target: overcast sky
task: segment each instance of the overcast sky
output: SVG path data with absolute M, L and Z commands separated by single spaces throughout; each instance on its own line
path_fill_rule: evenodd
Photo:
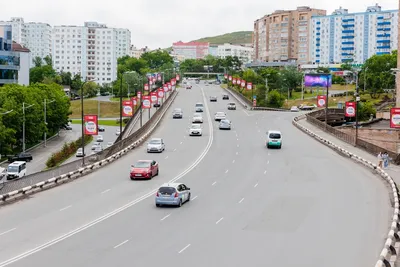
M 253 30 L 253 21 L 278 9 L 294 9 L 298 6 L 309 6 L 313 8 L 326 9 L 329 15 L 334 9 L 341 7 L 346 8 L 351 12 L 364 12 L 367 6 L 375 5 L 375 1 L 351 0 L 353 1 L 343 0 L 330 1 L 310 0 L 305 1 L 293 0 L 276 1 L 270 0 L 247 0 L 243 1 L 233 0 L 202 0 L 198 1 L 188 0 L 115 0 L 110 1 L 100 0 L 70 0 L 66 1 L 50 0 L 20 0 L 15 3 L 7 1 L 11 4 L 0 9 L 0 20 L 8 20 L 12 17 L 23 17 L 26 22 L 44 22 L 53 25 L 82 25 L 86 21 L 95 21 L 106 24 L 111 27 L 129 28 L 132 34 L 132 44 L 140 48 L 146 46 L 153 48 L 165 48 L 171 46 L 174 41 L 189 41 L 203 37 L 212 36 L 236 31 Z M 379 2 L 383 10 L 398 9 L 398 1 L 385 0 Z

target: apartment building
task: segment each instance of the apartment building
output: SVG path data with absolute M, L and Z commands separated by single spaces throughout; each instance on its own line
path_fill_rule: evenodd
M 304 64 L 310 62 L 310 57 L 309 53 L 310 47 L 309 41 L 311 18 L 313 16 L 322 16 L 326 15 L 326 10 L 315 9 L 305 6 L 297 7 L 297 10 L 278 10 L 271 14 L 269 14 L 260 19 L 256 20 L 254 24 L 253 42 L 254 50 L 254 59 L 258 61 L 277 62 L 283 62 L 292 60 L 296 60 L 300 64 Z
M 311 42 L 310 53 L 312 62 L 320 64 L 331 64 L 349 62 L 356 64 L 362 64 L 370 57 L 376 54 L 388 54 L 397 49 L 398 43 L 398 10 L 382 10 L 381 6 L 377 4 L 367 8 L 365 12 L 357 13 L 349 13 L 347 9 L 340 8 L 336 10 L 329 16 L 316 16 L 312 17 L 310 30 Z
M 175 55 L 182 56 L 186 59 L 201 59 L 208 55 L 209 53 L 209 48 L 210 44 L 207 42 L 191 42 L 185 43 L 181 41 L 178 42 L 174 43 L 173 44 L 172 53 Z
M 228 43 L 224 43 L 226 44 L 220 45 L 218 46 L 217 51 L 217 57 L 223 58 L 223 59 L 229 56 L 234 57 L 234 56 L 238 57 L 240 61 L 244 64 L 246 64 L 252 62 L 253 48 L 252 46 L 244 45 L 235 45 Z

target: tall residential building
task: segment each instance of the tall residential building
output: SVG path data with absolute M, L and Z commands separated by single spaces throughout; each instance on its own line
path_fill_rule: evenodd
M 125 55 L 129 55 L 130 39 L 131 38 L 129 30 L 125 30 L 112 28 L 108 28 L 105 24 L 100 24 L 96 22 L 85 22 L 84 26 L 55 26 L 53 29 L 53 39 L 52 43 L 53 57 L 53 64 L 56 71 L 70 72 L 74 75 L 79 74 L 83 77 L 87 77 L 88 80 L 94 81 L 100 84 L 109 83 L 113 81 L 117 78 L 117 58 Z
M 310 29 L 311 41 L 311 50 L 310 48 L 311 59 L 313 63 L 331 64 L 334 63 L 351 62 L 357 64 L 362 64 L 370 57 L 376 54 L 388 54 L 393 50 L 397 50 L 398 40 L 398 30 L 397 26 L 398 20 L 398 10 L 389 10 L 383 11 L 380 6 L 376 5 L 367 8 L 366 12 L 349 14 L 347 9 L 340 8 L 336 10 L 330 16 L 316 16 L 312 18 L 312 25 Z
M 244 45 L 235 45 L 228 43 L 223 44 L 225 45 L 219 45 L 217 51 L 217 56 L 221 58 L 225 58 L 229 56 L 234 57 L 234 56 L 238 57 L 240 61 L 244 64 L 250 63 L 252 60 L 253 51 L 253 47 Z
M 309 48 L 310 50 L 309 38 L 311 17 L 317 15 L 321 16 L 326 15 L 326 10 L 315 9 L 305 6 L 297 7 L 297 10 L 278 10 L 271 14 L 269 14 L 260 19 L 256 20 L 254 24 L 253 45 L 255 50 L 254 55 L 254 59 L 258 61 L 279 62 L 283 61 L 296 60 L 300 64 L 304 64 L 310 62 Z
M 172 53 L 175 55 L 184 56 L 186 60 L 187 59 L 202 59 L 209 54 L 209 48 L 210 44 L 207 42 L 191 42 L 185 43 L 181 41 L 178 42 L 174 43 L 173 44 L 173 49 Z

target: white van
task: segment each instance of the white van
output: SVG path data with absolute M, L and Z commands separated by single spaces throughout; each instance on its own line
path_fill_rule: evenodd
M 24 161 L 16 161 L 8 165 L 7 170 L 7 180 L 15 179 L 16 178 L 20 178 L 26 175 L 26 162 Z
M 276 147 L 280 149 L 282 146 L 282 135 L 280 131 L 273 130 L 269 130 L 267 133 L 267 139 L 266 144 L 267 148 Z

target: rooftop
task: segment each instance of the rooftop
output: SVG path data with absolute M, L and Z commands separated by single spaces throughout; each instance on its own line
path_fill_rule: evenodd
M 29 52 L 31 51 L 27 48 L 23 46 L 22 45 L 15 42 L 13 42 L 12 47 L 12 51 L 21 52 Z

